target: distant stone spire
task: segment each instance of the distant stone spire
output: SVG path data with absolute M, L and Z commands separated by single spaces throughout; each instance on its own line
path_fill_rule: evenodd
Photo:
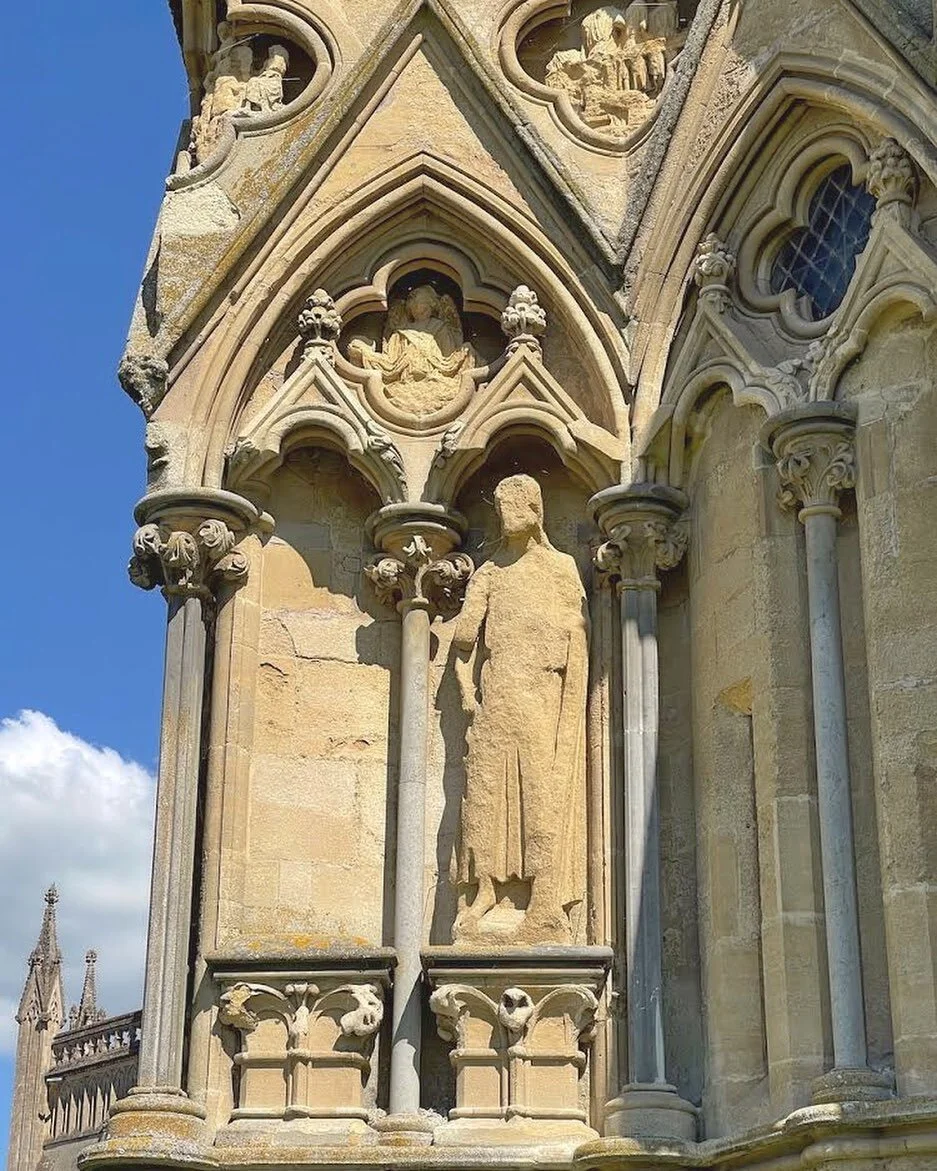
M 104 1011 L 98 1009 L 96 1001 L 96 969 L 97 953 L 93 950 L 89 950 L 86 954 L 85 959 L 86 967 L 83 986 L 79 1004 L 71 1008 L 69 1015 L 69 1028 L 74 1029 L 79 1029 L 95 1023 L 103 1019 L 105 1015 Z
M 51 885 L 45 895 L 45 907 L 42 924 L 36 945 L 29 957 L 29 971 L 20 1004 L 17 1020 L 21 1024 L 27 1017 L 36 1020 L 51 1013 L 61 1013 L 64 1000 L 62 992 L 61 955 L 57 940 L 56 907 L 59 897 L 55 885 Z
M 40 1157 L 47 1127 L 48 1110 L 45 1077 L 52 1065 L 52 1040 L 64 1024 L 64 998 L 61 969 L 61 954 L 57 939 L 55 906 L 58 900 L 57 889 L 53 886 L 46 892 L 43 919 L 37 943 L 29 957 L 29 968 L 17 1014 L 18 1032 L 8 1162 L 8 1171 L 33 1171 Z

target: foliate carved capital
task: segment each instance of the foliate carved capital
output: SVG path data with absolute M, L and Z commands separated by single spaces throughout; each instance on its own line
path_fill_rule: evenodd
M 145 524 L 138 528 L 133 539 L 133 554 L 128 569 L 131 582 L 146 591 L 160 585 L 166 597 L 197 597 L 208 600 L 222 581 L 241 582 L 247 577 L 248 565 L 246 557 L 234 548 L 238 538 L 224 522 L 217 519 L 207 519 L 193 531 L 172 529 L 167 525 L 152 523 Z
M 615 526 L 613 538 L 598 547 L 594 556 L 594 564 L 598 573 L 606 575 L 620 589 L 660 589 L 658 572 L 676 568 L 686 552 L 689 535 L 689 523 L 685 517 L 672 522 L 661 520 L 638 520 L 632 524 L 620 524 Z
M 163 358 L 153 355 L 127 353 L 123 358 L 118 368 L 118 379 L 123 389 L 140 408 L 146 418 L 150 418 L 164 398 L 167 391 L 169 370 L 167 362 Z
M 876 198 L 879 209 L 892 205 L 913 207 L 918 191 L 918 174 L 913 160 L 894 138 L 886 138 L 870 153 L 866 183 L 867 189 Z
M 509 342 L 507 349 L 509 354 L 525 345 L 539 354 L 541 349 L 539 338 L 545 333 L 547 324 L 546 314 L 539 302 L 537 294 L 526 285 L 519 285 L 510 295 L 507 306 L 502 313 L 501 320 L 502 329 Z
M 468 555 L 454 552 L 445 557 L 435 557 L 429 540 L 415 533 L 402 548 L 402 556 L 378 556 L 365 568 L 365 572 L 382 604 L 392 604 L 400 608 L 407 606 L 434 606 L 439 612 L 450 612 L 459 606 L 466 585 L 474 570 L 474 563 Z
M 711 302 L 719 313 L 723 313 L 729 304 L 730 298 L 729 285 L 736 268 L 736 257 L 727 248 L 717 235 L 710 232 L 699 245 L 693 268 L 694 280 L 700 291 L 700 296 Z
M 306 299 L 298 317 L 298 328 L 304 343 L 303 358 L 321 357 L 330 364 L 334 364 L 335 346 L 342 328 L 342 318 L 328 292 L 321 288 L 316 290 Z
M 855 487 L 857 476 L 854 436 L 854 422 L 847 416 L 835 415 L 822 416 L 815 414 L 799 418 L 795 415 L 778 425 L 771 436 L 771 444 L 777 463 L 779 481 L 778 504 L 784 511 L 799 509 L 800 520 L 819 514 L 841 515 L 838 504 L 841 493 Z

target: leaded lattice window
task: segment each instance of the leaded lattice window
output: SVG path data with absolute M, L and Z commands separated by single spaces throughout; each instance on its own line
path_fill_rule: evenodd
M 811 320 L 820 320 L 830 315 L 841 303 L 855 270 L 857 258 L 868 242 L 876 200 L 862 187 L 853 185 L 851 167 L 847 164 L 831 172 L 820 184 L 810 204 L 807 225 L 794 232 L 781 249 L 771 269 L 771 291 L 777 295 L 790 288 L 808 299 Z

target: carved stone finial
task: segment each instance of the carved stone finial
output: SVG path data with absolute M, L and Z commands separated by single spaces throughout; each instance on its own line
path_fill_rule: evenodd
M 304 342 L 303 359 L 320 358 L 334 366 L 335 344 L 342 329 L 342 318 L 335 306 L 334 300 L 324 289 L 318 288 L 306 300 L 298 317 L 298 328 Z
M 615 527 L 614 538 L 599 546 L 594 556 L 594 564 L 597 571 L 610 576 L 619 589 L 660 589 L 658 572 L 675 568 L 684 556 L 688 544 L 689 530 L 688 520 L 683 517 L 671 523 L 661 520 L 640 520 L 633 524 L 620 524 Z
M 428 606 L 432 603 L 439 612 L 449 611 L 458 604 L 459 598 L 474 570 L 474 564 L 469 556 L 463 553 L 454 553 L 442 558 L 435 558 L 431 546 L 425 537 L 415 533 L 402 550 L 402 557 L 390 556 L 378 556 L 365 568 L 365 572 L 382 604 Z
M 736 269 L 736 259 L 716 234 L 710 233 L 700 243 L 693 267 L 694 279 L 700 291 L 700 296 L 712 303 L 719 313 L 723 313 L 730 302 L 729 283 Z
M 780 485 L 778 503 L 782 510 L 789 511 L 798 508 L 801 521 L 810 515 L 825 514 L 840 516 L 838 502 L 841 493 L 855 487 L 857 476 L 854 440 L 854 420 L 847 415 L 836 411 L 832 404 L 822 404 L 832 409 L 822 413 L 818 410 L 798 413 L 782 418 L 769 429 L 769 441 L 776 459 Z
M 168 380 L 168 364 L 164 359 L 154 355 L 136 354 L 126 354 L 118 367 L 118 378 L 122 387 L 132 400 L 138 404 L 147 419 L 153 414 L 166 395 Z
M 105 1018 L 106 1014 L 103 1010 L 98 1008 L 96 998 L 96 970 L 97 952 L 91 948 L 86 954 L 85 958 L 86 968 L 80 1001 L 78 1005 L 72 1006 L 69 1013 L 69 1028 L 74 1029 L 84 1028 Z
M 877 201 L 879 209 L 891 208 L 901 217 L 906 217 L 909 209 L 913 207 L 918 189 L 918 176 L 913 160 L 894 138 L 885 138 L 870 154 L 866 184 L 867 188 Z
M 131 581 L 141 588 L 148 590 L 160 585 L 166 598 L 173 596 L 211 598 L 215 587 L 221 580 L 240 582 L 246 577 L 248 567 L 245 555 L 235 550 L 236 536 L 223 521 L 209 519 L 202 522 L 194 533 L 183 530 L 171 530 L 167 526 L 151 523 L 142 525 L 134 536 L 132 557 L 128 569 Z
M 542 351 L 539 339 L 546 331 L 547 320 L 545 311 L 539 302 L 537 294 L 526 285 L 519 285 L 511 294 L 501 317 L 502 330 L 509 340 L 508 353 L 512 353 L 522 346 L 527 346 L 538 354 Z

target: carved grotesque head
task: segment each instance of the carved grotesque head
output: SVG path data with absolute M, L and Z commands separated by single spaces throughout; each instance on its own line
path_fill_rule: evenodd
M 543 536 L 543 505 L 540 487 L 532 477 L 522 474 L 506 478 L 498 484 L 494 492 L 494 502 L 502 533 L 505 538 L 526 535 Z
M 427 321 L 436 315 L 439 307 L 439 297 L 435 290 L 429 285 L 422 285 L 413 289 L 407 297 L 406 304 L 408 314 L 414 322 Z

